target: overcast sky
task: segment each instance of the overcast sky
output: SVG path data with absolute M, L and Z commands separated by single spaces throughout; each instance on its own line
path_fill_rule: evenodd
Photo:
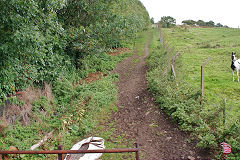
M 176 19 L 177 24 L 181 24 L 182 21 L 185 20 L 191 19 L 196 21 L 198 20 L 202 20 L 206 22 L 211 20 L 215 22 L 216 23 L 220 23 L 224 25 L 228 25 L 229 27 L 233 27 L 237 28 L 240 24 L 240 0 L 140 0 L 144 5 L 148 11 L 151 18 L 152 17 L 153 17 L 155 22 L 159 21 L 160 20 L 162 16 L 170 16 Z

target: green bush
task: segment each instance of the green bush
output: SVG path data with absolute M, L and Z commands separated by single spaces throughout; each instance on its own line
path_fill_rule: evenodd
M 45 82 L 52 82 L 61 76 L 65 76 L 71 72 L 75 71 L 74 68 L 78 69 L 82 68 L 82 60 L 85 56 L 101 54 L 107 49 L 121 47 L 127 44 L 128 48 L 132 45 L 137 31 L 143 30 L 151 23 L 147 12 L 143 5 L 137 0 L 113 1 L 109 1 L 102 0 L 98 1 L 84 0 L 80 2 L 76 0 L 62 1 L 64 0 L 47 0 L 39 1 L 33 0 L 29 2 L 22 0 L 2 0 L 0 6 L 0 53 L 1 57 L 0 64 L 0 93 L 1 101 L 5 101 L 9 96 L 14 95 L 16 91 L 23 90 L 30 84 L 41 85 Z
M 0 64 L 0 76 L 1 78 L 0 83 L 1 93 L 0 97 L 6 99 L 6 97 L 18 91 L 23 89 L 30 84 L 35 83 L 43 83 L 43 81 L 51 81 L 56 79 L 61 71 L 62 66 L 66 59 L 62 56 L 65 43 L 64 39 L 62 37 L 64 33 L 62 27 L 57 21 L 57 15 L 55 11 L 61 8 L 62 2 L 53 0 L 45 1 L 32 1 L 28 2 L 23 0 L 11 0 L 13 1 L 2 0 L 0 6 L 0 31 L 1 35 L 0 40 L 0 53 L 1 57 Z

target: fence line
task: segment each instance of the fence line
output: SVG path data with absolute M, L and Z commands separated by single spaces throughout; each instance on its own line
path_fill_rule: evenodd
M 204 91 L 204 67 L 206 64 L 210 59 L 210 57 L 206 62 L 202 64 L 201 68 L 202 73 L 201 74 L 201 85 L 199 86 L 197 86 L 185 81 L 181 81 L 182 84 L 187 84 L 187 85 L 197 89 L 197 88 L 202 91 L 201 97 L 203 98 L 204 96 L 204 92 L 206 92 L 206 94 L 212 94 L 217 99 L 211 97 L 204 100 L 205 101 L 211 105 L 212 100 L 214 99 L 214 104 L 215 104 L 219 105 L 222 109 L 222 115 L 221 117 L 219 112 L 219 118 L 222 119 L 222 124 L 225 130 L 226 127 L 227 119 L 231 118 L 235 119 L 238 117 L 234 116 L 229 117 L 228 115 L 231 114 L 231 110 L 233 110 L 233 105 L 239 105 L 240 107 L 240 102 L 237 101 L 222 95 L 217 94 L 208 90 Z M 162 45 L 167 52 L 168 56 L 167 68 L 169 68 L 170 65 L 171 67 L 172 73 L 176 82 L 177 82 L 177 78 L 177 74 L 175 68 L 175 63 L 177 59 L 180 55 L 180 53 L 175 51 L 175 49 L 174 45 L 172 45 L 171 41 L 170 43 L 166 42 L 166 34 L 162 32 L 161 26 L 159 22 L 158 26 L 159 32 L 159 38 Z M 173 55 L 173 57 L 171 62 L 170 64 L 169 58 L 172 53 Z M 178 89 L 179 89 L 178 83 L 177 83 Z M 220 103 L 220 99 L 222 100 Z M 230 104 L 227 103 L 231 102 L 230 103 Z
M 201 69 L 201 88 L 202 96 L 202 100 L 204 97 L 204 70 L 205 66 L 209 61 L 211 58 L 210 57 L 202 64 Z
M 117 149 L 105 149 L 99 150 L 101 149 L 95 150 L 62 150 L 63 148 L 63 146 L 61 145 L 58 146 L 58 150 L 44 151 L 4 151 L 0 150 L 0 158 L 1 160 L 1 155 L 14 154 L 57 154 L 58 156 L 58 160 L 62 160 L 64 159 L 63 154 L 73 154 L 90 153 L 120 153 L 131 152 L 135 152 L 136 160 L 139 160 L 139 152 L 138 145 L 136 142 L 136 148 Z
M 179 53 L 181 52 L 175 52 L 177 53 L 173 56 L 172 61 L 172 63 L 170 64 L 169 62 L 168 65 L 172 65 L 173 65 L 175 69 L 175 66 L 174 66 L 177 59 L 181 54 Z M 172 45 L 172 48 L 174 49 L 169 49 L 165 46 L 163 46 L 166 51 L 167 49 L 168 54 L 173 53 L 174 53 L 175 49 L 174 45 Z M 228 100 L 232 100 L 232 99 L 225 97 L 223 97 L 223 96 L 212 92 L 208 90 L 207 92 L 209 92 L 213 94 L 222 98 L 222 99 L 226 98 Z M 159 28 L 158 26 L 159 30 L 159 36 L 162 35 L 163 35 L 160 25 L 160 23 L 158 24 Z M 183 81 L 182 82 L 186 83 L 191 86 L 195 87 L 199 88 L 198 87 L 194 85 L 189 83 L 190 82 Z M 167 44 L 163 41 L 165 41 L 165 38 L 161 37 L 160 39 L 161 43 L 164 43 Z M 207 61 L 209 61 L 208 59 Z M 234 99 L 233 101 L 235 101 Z

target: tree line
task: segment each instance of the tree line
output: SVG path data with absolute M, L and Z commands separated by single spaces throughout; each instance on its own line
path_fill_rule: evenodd
M 228 26 L 227 25 L 223 25 L 220 23 L 215 23 L 215 22 L 211 20 L 207 22 L 206 22 L 202 20 L 195 21 L 190 19 L 191 20 L 183 20 L 182 23 L 184 25 L 196 26 L 205 27 L 223 27 L 228 28 Z M 164 28 L 168 28 L 176 26 L 176 19 L 170 16 L 162 16 L 160 22 L 162 27 Z
M 184 20 L 183 19 L 182 24 L 187 25 L 195 26 L 199 26 L 214 27 L 221 27 L 230 28 L 226 25 L 222 25 L 221 23 L 215 23 L 215 22 L 211 20 L 207 22 L 206 22 L 202 20 L 195 21 L 193 20 Z

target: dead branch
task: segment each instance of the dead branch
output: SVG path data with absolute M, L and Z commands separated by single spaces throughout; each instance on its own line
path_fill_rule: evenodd
M 46 141 L 47 141 L 47 139 L 51 137 L 55 130 L 56 129 L 53 130 L 43 137 L 43 139 L 38 142 L 38 143 L 33 145 L 30 149 L 30 150 L 34 150 L 39 147 Z

